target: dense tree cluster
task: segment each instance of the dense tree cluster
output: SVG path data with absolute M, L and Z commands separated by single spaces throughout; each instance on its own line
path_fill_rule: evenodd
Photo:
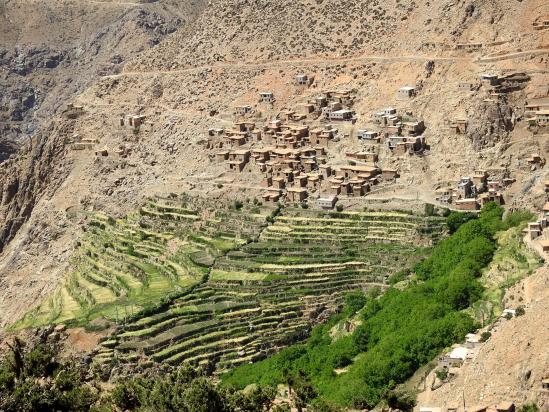
M 242 387 L 253 382 L 271 385 L 287 381 L 288 377 L 300 374 L 309 378 L 319 396 L 338 405 L 360 408 L 372 408 L 382 399 L 396 403 L 410 403 L 395 395 L 396 384 L 406 381 L 420 366 L 429 362 L 444 348 L 464 338 L 465 334 L 478 327 L 474 320 L 461 311 L 482 296 L 482 286 L 478 280 L 481 269 L 490 262 L 496 248 L 495 233 L 521 223 L 527 215 L 514 213 L 502 221 L 503 209 L 495 204 L 487 204 L 478 216 L 452 213 L 448 216 L 448 226 L 453 234 L 435 246 L 430 257 L 413 267 L 416 281 L 403 290 L 392 288 L 380 297 L 368 296 L 363 301 L 355 296 L 349 299 L 351 310 L 335 317 L 331 322 L 316 327 L 307 343 L 293 346 L 266 360 L 237 368 L 224 377 L 225 383 Z M 358 312 L 361 323 L 352 334 L 333 341 L 329 333 L 332 326 L 357 310 L 359 303 L 365 306 Z M 336 369 L 346 367 L 345 373 L 336 373 Z
M 61 360 L 56 346 L 47 343 L 25 344 L 17 338 L 0 364 L 0 411 L 12 412 L 91 411 L 100 412 L 123 411 L 144 411 L 167 412 L 171 411 L 192 412 L 260 412 L 269 409 L 276 395 L 275 388 L 255 385 L 244 391 L 239 391 L 229 388 L 221 388 L 191 367 L 183 366 L 168 373 L 146 378 L 138 376 L 122 380 L 113 387 L 103 385 L 95 379 L 89 365 L 85 362 L 78 362 L 73 359 L 66 361 Z

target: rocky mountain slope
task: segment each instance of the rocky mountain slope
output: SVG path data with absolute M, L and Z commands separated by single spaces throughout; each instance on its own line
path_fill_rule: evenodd
M 43 124 L 47 124 L 51 118 L 67 101 L 92 83 L 100 76 L 119 72 L 127 60 L 139 53 L 156 45 L 168 34 L 192 20 L 200 13 L 205 3 L 200 0 L 189 2 L 164 1 L 160 2 L 78 1 L 61 1 L 4 0 L 0 4 L 0 161 L 4 160 L 32 135 Z
M 381 148 L 379 166 L 401 170 L 401 184 L 371 198 L 381 202 L 396 198 L 393 207 L 400 207 L 403 201 L 434 201 L 434 190 L 445 182 L 453 182 L 477 168 L 485 168 L 516 180 L 505 194 L 508 206 L 537 209 L 544 203 L 543 181 L 548 178 L 545 168 L 531 169 L 525 159 L 533 153 L 549 156 L 547 135 L 533 135 L 519 119 L 528 100 L 547 96 L 548 34 L 530 29 L 533 19 L 542 13 L 543 1 L 518 2 L 507 0 L 460 2 L 438 0 L 418 5 L 412 1 L 369 2 L 285 1 L 217 1 L 206 4 L 158 1 L 152 3 L 92 2 L 82 5 L 84 16 L 73 17 L 57 2 L 8 2 L 2 10 L 6 25 L 3 81 L 17 98 L 3 98 L 5 131 L 19 140 L 25 128 L 42 130 L 28 147 L 2 166 L 0 220 L 4 250 L 0 258 L 0 327 L 7 325 L 41 302 L 53 291 L 64 273 L 77 240 L 81 237 L 85 213 L 101 210 L 118 216 L 136 209 L 149 195 L 186 192 L 215 199 L 259 197 L 261 174 L 255 170 L 236 176 L 227 172 L 224 164 L 213 162 L 213 152 L 205 147 L 208 127 L 231 127 L 234 105 L 253 104 L 258 125 L 325 89 L 353 89 L 358 99 L 353 107 L 359 119 L 356 126 L 341 126 L 343 135 L 369 125 L 372 113 L 389 105 L 415 114 L 427 123 L 428 156 L 396 158 Z M 517 71 L 528 74 L 529 80 L 490 107 L 487 89 L 480 87 L 469 94 L 456 92 L 459 81 L 478 82 L 479 73 Z M 64 10 L 68 32 L 46 31 L 44 20 L 24 20 L 24 6 Z M 343 139 L 330 147 L 330 162 L 343 164 L 345 152 L 362 148 L 356 140 Z M 130 114 L 144 114 L 152 125 L 137 132 L 119 126 L 119 117 Z M 110 156 L 96 156 L 93 150 L 71 150 L 71 135 L 98 140 L 95 149 L 107 148 Z M 44 87 L 36 112 L 18 98 L 26 88 Z M 29 30 L 49 42 L 33 51 L 16 51 Z M 458 116 L 468 116 L 471 124 L 470 132 L 461 136 L 449 132 L 448 121 Z M 70 95 L 84 110 L 76 119 L 67 119 L 61 106 Z M 396 100 L 396 91 L 405 84 L 415 84 L 419 95 L 411 101 Z M 314 85 L 304 90 L 294 86 L 294 76 L 301 71 L 315 76 Z M 277 98 L 273 106 L 257 106 L 258 91 L 272 90 Z M 453 48 L 459 43 L 483 42 L 481 50 L 470 54 Z M 127 147 L 128 156 L 114 156 L 113 151 Z M 364 203 L 347 204 L 361 210 L 370 200 L 366 196 Z M 73 22 L 90 21 L 82 30 Z M 22 21 L 29 21 L 29 29 L 19 30 Z M 101 30 L 94 30 L 96 20 L 104 22 Z M 61 73 L 48 87 L 52 73 Z
M 524 316 L 509 320 L 501 319 L 492 332 L 492 336 L 480 349 L 479 353 L 462 367 L 457 377 L 436 390 L 427 390 L 418 396 L 418 405 L 448 406 L 454 404 L 471 406 L 483 404 L 491 405 L 506 399 L 511 399 L 519 403 L 537 402 L 542 407 L 549 402 L 549 394 L 542 387 L 541 380 L 546 379 L 549 366 L 549 355 L 547 351 L 547 344 L 549 317 L 549 269 L 546 265 L 530 277 L 522 281 L 507 292 L 507 297 L 523 303 L 526 311 Z

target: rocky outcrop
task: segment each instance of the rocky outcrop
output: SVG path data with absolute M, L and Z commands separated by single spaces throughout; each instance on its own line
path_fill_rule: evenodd
M 22 148 L 17 156 L 11 158 L 0 165 L 0 252 L 15 235 L 19 229 L 28 219 L 38 199 L 45 193 L 53 193 L 66 176 L 68 170 L 65 166 L 65 139 L 72 131 L 72 125 L 69 121 L 61 124 L 51 124 L 47 129 L 40 133 Z

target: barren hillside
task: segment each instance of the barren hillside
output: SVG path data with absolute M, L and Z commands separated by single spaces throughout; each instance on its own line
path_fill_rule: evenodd
M 520 403 L 538 402 L 541 406 L 546 406 L 549 399 L 547 392 L 542 389 L 541 381 L 546 378 L 549 367 L 549 354 L 547 350 L 547 343 L 549 319 L 549 270 L 546 265 L 530 277 L 521 282 L 507 292 L 508 297 L 519 300 L 525 305 L 526 312 L 524 316 L 507 321 L 503 318 L 492 332 L 492 336 L 481 348 L 478 354 L 464 365 L 455 379 L 435 390 L 421 393 L 418 398 L 418 405 L 447 406 L 453 404 L 462 405 L 464 401 L 466 406 L 495 404 L 507 399 L 512 399 Z
M 0 5 L 0 162 L 12 153 L 44 124 L 48 123 L 64 104 L 100 76 L 119 72 L 129 58 L 156 45 L 163 38 L 199 15 L 204 3 L 200 1 L 182 3 L 173 1 L 148 2 L 94 1 L 60 1 L 4 0 Z

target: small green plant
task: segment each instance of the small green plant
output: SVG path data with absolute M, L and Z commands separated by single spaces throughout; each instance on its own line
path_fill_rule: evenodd
M 343 205 L 339 204 L 336 207 L 336 211 L 338 212 L 342 212 L 344 208 Z
M 435 374 L 439 380 L 444 381 L 447 379 L 448 375 L 448 370 L 447 368 L 443 368 L 436 371 L 435 370 Z
M 425 206 L 425 215 L 428 216 L 435 216 L 436 214 L 436 209 L 434 205 L 432 204 L 426 203 Z
M 491 333 L 492 332 L 486 331 L 482 333 L 480 338 L 480 342 L 485 342 L 491 337 Z
M 234 209 L 237 210 L 241 210 L 243 206 L 243 202 L 239 200 L 235 200 L 233 204 Z
M 516 309 L 515 314 L 517 316 L 523 316 L 525 314 L 525 310 L 523 306 L 520 306 Z
M 301 202 L 301 207 L 304 209 L 308 209 L 309 206 L 308 203 L 303 202 L 302 204 Z

